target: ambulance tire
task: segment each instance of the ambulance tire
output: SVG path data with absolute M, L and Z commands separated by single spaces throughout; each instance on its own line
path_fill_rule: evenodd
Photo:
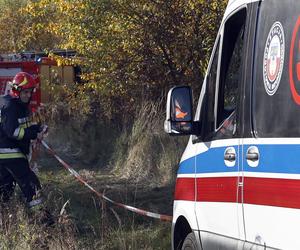
M 193 232 L 192 232 L 188 234 L 185 239 L 182 246 L 182 250 L 196 250 L 198 249 L 197 244 L 197 242 L 195 236 Z

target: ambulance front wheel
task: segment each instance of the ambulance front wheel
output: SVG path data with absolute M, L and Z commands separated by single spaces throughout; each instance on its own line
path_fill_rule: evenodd
M 185 239 L 183 243 L 182 250 L 196 250 L 198 249 L 197 244 L 197 242 L 195 236 L 193 232 L 192 232 L 188 234 Z

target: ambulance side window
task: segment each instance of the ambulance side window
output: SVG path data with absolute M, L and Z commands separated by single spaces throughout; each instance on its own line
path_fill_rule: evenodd
M 242 81 L 242 74 L 244 37 L 246 18 L 246 8 L 243 8 L 231 16 L 226 22 L 223 30 L 218 38 L 215 51 L 206 81 L 206 86 L 204 100 L 201 106 L 200 116 L 200 120 L 203 121 L 202 126 L 202 140 L 207 141 L 211 140 L 231 138 L 239 135 L 236 132 L 238 127 L 237 120 L 238 96 L 238 92 L 241 87 Z
M 242 80 L 241 75 L 244 38 L 246 15 L 246 9 L 242 9 L 230 18 L 225 24 L 223 40 L 220 74 L 220 78 L 218 91 L 218 95 L 216 125 L 217 131 L 214 139 L 231 138 L 235 136 L 237 123 L 236 118 L 238 98 L 238 90 L 240 87 Z
M 215 53 L 213 58 L 212 61 L 210 69 L 207 76 L 206 85 L 206 91 L 204 103 L 203 102 L 201 113 L 201 120 L 203 120 L 204 121 L 203 126 L 203 131 L 204 139 L 209 138 L 209 137 L 215 129 L 215 119 L 214 115 L 215 103 L 215 94 L 217 78 L 218 69 L 219 49 L 219 39 L 216 45 Z

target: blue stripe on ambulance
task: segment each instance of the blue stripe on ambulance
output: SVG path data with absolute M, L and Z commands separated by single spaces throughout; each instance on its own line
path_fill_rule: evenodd
M 279 173 L 292 174 L 300 174 L 300 145 L 290 144 L 283 145 L 281 144 L 276 145 L 272 144 L 266 144 L 262 145 L 255 145 L 258 147 L 260 155 L 259 160 L 259 165 L 256 167 L 251 167 L 247 164 L 245 158 L 244 167 L 244 171 L 249 172 Z M 196 171 L 197 174 L 206 173 L 219 173 L 234 172 L 238 171 L 237 164 L 233 167 L 227 167 L 224 163 L 224 152 L 227 147 L 215 147 L 217 148 L 212 148 L 205 152 L 197 155 L 181 162 L 179 167 L 178 174 L 191 174 L 195 173 L 195 156 L 197 164 Z M 245 152 L 250 145 L 244 145 L 244 151 Z M 238 152 L 237 146 L 235 146 L 236 152 Z

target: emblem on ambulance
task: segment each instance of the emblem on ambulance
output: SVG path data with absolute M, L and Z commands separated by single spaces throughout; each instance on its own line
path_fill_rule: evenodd
M 280 22 L 275 22 L 272 26 L 268 35 L 265 47 L 264 53 L 263 68 L 263 72 L 264 84 L 267 94 L 271 96 L 275 94 L 279 86 L 281 78 L 284 62 L 285 44 L 284 33 L 283 28 Z

